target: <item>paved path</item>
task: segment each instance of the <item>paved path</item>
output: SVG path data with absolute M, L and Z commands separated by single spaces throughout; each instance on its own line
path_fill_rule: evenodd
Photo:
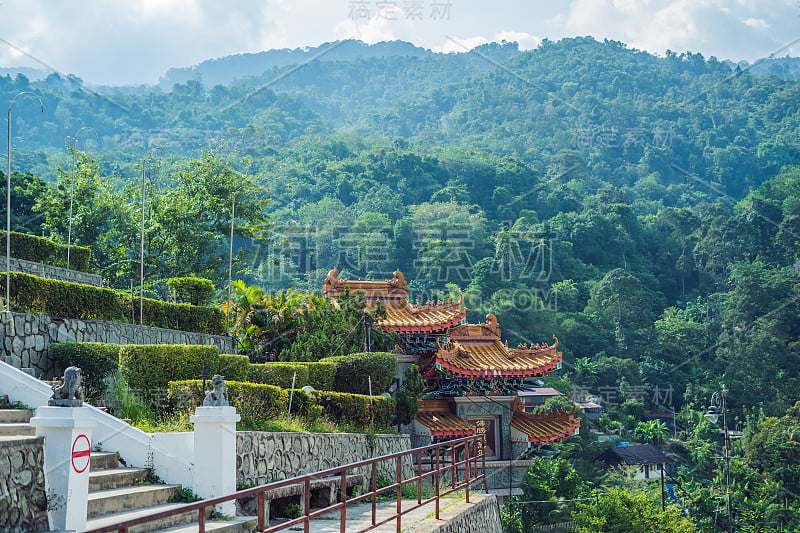
M 435 504 L 432 502 L 402 516 L 401 523 L 401 532 L 406 533 L 420 533 L 428 531 L 437 524 L 441 524 L 465 508 L 468 504 L 462 498 L 442 498 L 440 504 L 440 521 L 434 519 Z M 363 503 L 347 507 L 347 514 L 345 532 L 350 533 L 359 532 L 371 525 L 372 508 L 370 503 Z M 339 511 L 310 520 L 310 533 L 338 533 L 340 529 Z M 396 502 L 392 501 L 377 504 L 377 521 L 387 518 L 396 512 Z M 395 520 L 370 531 L 384 533 L 397 532 Z M 303 523 L 280 530 L 285 532 L 294 531 L 304 531 Z M 482 493 L 471 493 L 470 500 L 474 503 L 485 497 Z M 407 509 L 417 504 L 416 500 L 403 500 L 403 509 Z

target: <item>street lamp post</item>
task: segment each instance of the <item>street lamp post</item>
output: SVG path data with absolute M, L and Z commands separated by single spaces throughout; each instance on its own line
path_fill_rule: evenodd
M 726 485 L 726 504 L 728 520 L 728 531 L 733 533 L 734 529 L 732 499 L 731 477 L 730 458 L 731 460 L 730 438 L 728 426 L 727 411 L 727 391 L 723 386 L 722 390 L 714 393 L 711 398 L 711 404 L 707 412 L 704 416 L 709 419 L 712 423 L 716 424 L 721 416 L 723 423 L 724 445 L 724 451 L 723 458 L 725 462 L 726 474 L 725 473 Z M 719 402 L 719 408 L 716 406 Z
M 139 301 L 140 305 L 139 314 L 139 324 L 143 325 L 143 292 L 144 270 L 144 251 L 145 229 L 145 215 L 146 203 L 145 192 L 146 164 L 147 160 L 151 153 L 156 150 L 166 150 L 162 147 L 157 146 L 151 148 L 146 154 L 142 161 L 141 190 L 141 213 L 140 236 L 140 282 Z
M 85 125 L 76 132 L 72 139 L 73 143 L 72 150 L 72 171 L 70 189 L 69 220 L 68 218 L 68 234 L 67 257 L 67 268 L 70 268 L 71 236 L 73 217 L 74 187 L 76 172 L 76 151 L 78 136 L 82 130 L 91 130 L 99 140 L 99 137 L 95 129 Z
M 44 107 L 42 99 L 38 94 L 28 91 L 24 91 L 17 94 L 10 102 L 7 113 L 7 169 L 6 182 L 7 188 L 6 233 L 6 282 L 5 309 L 11 311 L 10 300 L 10 274 L 11 236 L 11 168 L 12 124 L 12 108 L 18 97 L 25 95 L 31 95 L 35 97 L 39 100 L 41 112 L 44 112 Z
M 229 251 L 228 274 L 227 296 L 226 315 L 226 334 L 230 336 L 229 312 L 230 314 L 231 300 L 232 268 L 233 243 L 235 223 L 235 191 L 231 196 L 231 224 L 230 228 Z

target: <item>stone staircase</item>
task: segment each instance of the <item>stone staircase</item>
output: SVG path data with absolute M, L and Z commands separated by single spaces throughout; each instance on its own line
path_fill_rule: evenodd
M 145 468 L 129 468 L 121 465 L 117 453 L 92 452 L 90 458 L 90 473 L 86 529 L 93 529 L 181 507 L 185 503 L 173 503 L 181 491 L 181 486 L 149 483 L 150 471 Z M 166 518 L 129 528 L 129 533 L 163 532 L 178 533 L 197 532 L 197 512 L 189 512 L 170 516 Z M 19 409 L 0 409 L 0 439 L 22 438 L 35 435 L 35 428 L 28 423 L 34 411 Z M 256 523 L 254 517 L 238 517 L 227 520 L 210 520 L 206 522 L 206 530 L 221 533 L 243 533 L 251 531 Z

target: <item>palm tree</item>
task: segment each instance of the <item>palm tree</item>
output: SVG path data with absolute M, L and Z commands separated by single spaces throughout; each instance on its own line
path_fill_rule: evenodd
M 235 293 L 233 300 L 223 305 L 223 311 L 234 313 L 236 334 L 239 339 L 241 349 L 251 357 L 259 360 L 266 359 L 274 360 L 277 354 L 288 345 L 300 326 L 300 317 L 307 309 L 320 305 L 324 301 L 323 297 L 290 289 L 267 295 L 259 286 L 248 286 L 243 282 L 238 280 L 231 285 Z

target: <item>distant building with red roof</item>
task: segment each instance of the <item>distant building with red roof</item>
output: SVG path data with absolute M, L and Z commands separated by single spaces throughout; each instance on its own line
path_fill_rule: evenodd
M 385 331 L 392 330 L 400 335 L 401 344 L 398 348 L 398 360 L 405 364 L 417 364 L 429 388 L 424 399 L 418 400 L 418 414 L 413 424 L 414 441 L 419 445 L 479 433 L 486 434 L 487 457 L 498 459 L 509 459 L 517 456 L 531 446 L 562 440 L 578 432 L 581 420 L 574 418 L 574 410 L 537 413 L 527 412 L 519 391 L 530 388 L 536 378 L 547 375 L 560 367 L 563 355 L 558 350 L 558 339 L 553 338 L 553 343 L 518 344 L 514 349 L 501 340 L 501 329 L 496 317 L 490 313 L 483 324 L 463 324 L 466 317 L 463 299 L 428 302 L 423 305 L 410 304 L 408 300 L 409 289 L 403 274 L 397 270 L 388 281 L 357 281 L 340 279 L 338 269 L 332 269 L 324 281 L 323 294 L 334 301 L 346 291 L 364 296 L 370 309 L 380 303 L 386 310 L 385 317 L 377 319 L 376 325 Z

